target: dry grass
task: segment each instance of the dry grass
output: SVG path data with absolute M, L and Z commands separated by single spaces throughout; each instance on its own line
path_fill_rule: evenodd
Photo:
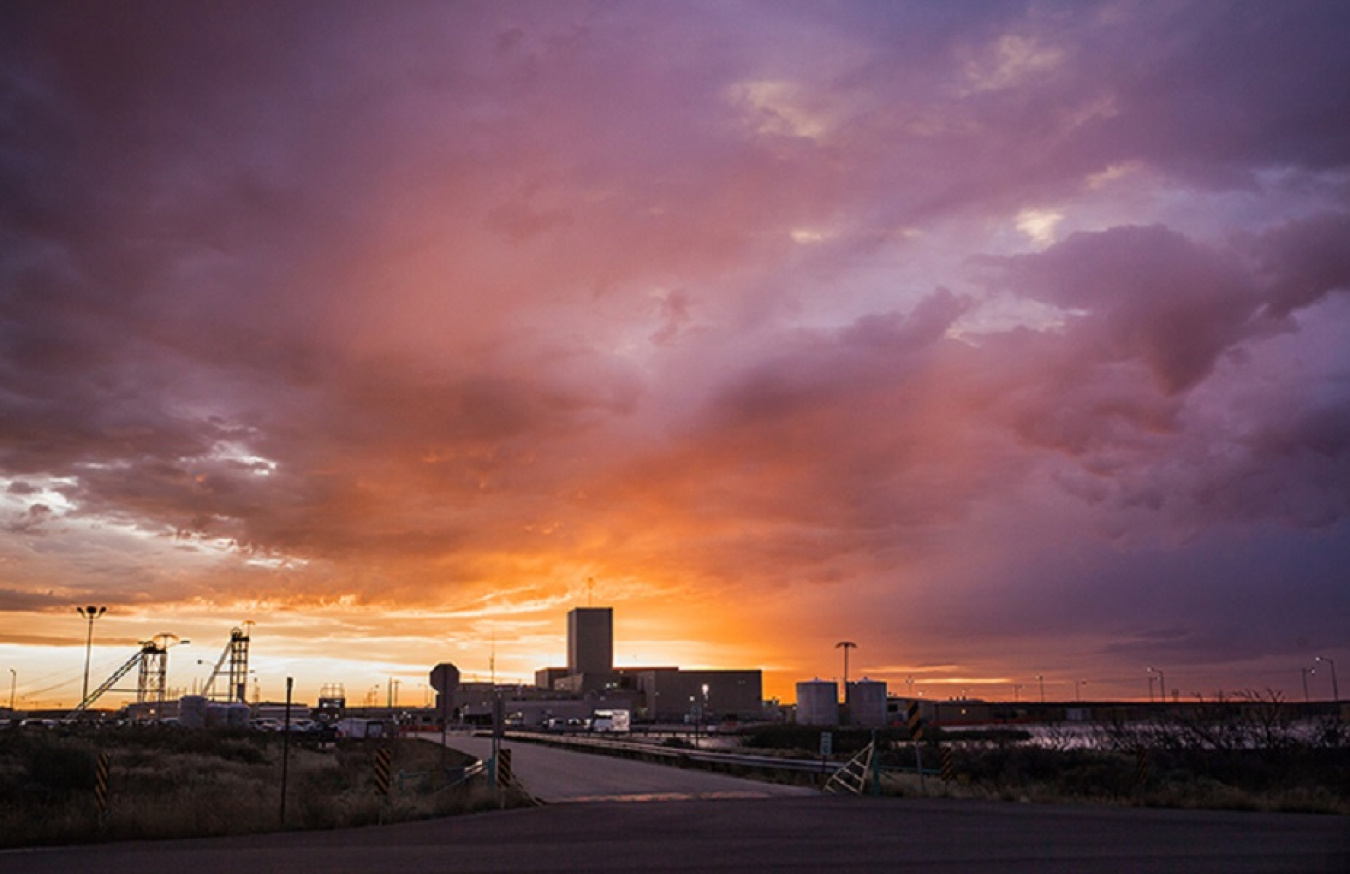
M 949 797 L 1039 803 L 1085 803 L 1185 809 L 1237 810 L 1350 815 L 1350 784 L 1344 780 L 1348 757 L 1345 751 L 1323 753 L 1314 769 L 1291 766 L 1283 769 L 1284 779 L 1274 779 L 1252 767 L 1205 768 L 1203 759 L 1163 770 L 1155 766 L 1140 775 L 1136 759 L 1106 752 L 1080 752 L 1070 755 L 1062 751 L 1026 750 L 998 751 L 965 750 L 958 752 L 952 780 L 900 772 L 885 772 L 882 783 L 882 793 L 912 797 Z
M 282 737 L 276 735 L 142 729 L 64 736 L 13 731 L 0 734 L 0 847 L 115 840 L 212 836 L 280 830 L 281 820 Z M 451 770 L 467 763 L 463 755 L 416 740 L 359 741 L 326 750 L 290 744 L 284 829 L 327 829 L 443 816 L 499 805 L 499 795 L 481 781 L 453 787 L 441 761 Z M 101 817 L 94 796 L 94 766 L 100 751 L 110 755 L 108 810 Z M 374 758 L 379 746 L 392 750 L 392 777 L 387 797 L 376 792 Z

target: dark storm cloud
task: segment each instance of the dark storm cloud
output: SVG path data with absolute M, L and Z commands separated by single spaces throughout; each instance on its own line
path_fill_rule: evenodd
M 1252 316 L 1260 302 L 1245 273 L 1229 257 L 1209 251 L 1170 229 L 1125 227 L 1094 234 L 1077 234 L 1046 252 L 986 263 L 1006 268 L 1001 283 L 1029 298 L 1046 301 L 1069 312 L 1066 335 L 1079 345 L 1082 358 L 1096 357 L 1103 363 L 1142 360 L 1167 394 L 1187 389 L 1208 375 L 1219 355 L 1250 334 Z
M 1105 63 L 1110 69 L 1093 69 L 1111 83 L 1121 111 L 1089 135 L 1095 147 L 1123 158 L 1138 157 L 1156 161 L 1196 180 L 1216 180 L 1221 174 L 1249 175 L 1259 167 L 1288 166 L 1317 170 L 1344 168 L 1350 157 L 1350 94 L 1330 84 L 1350 77 L 1350 61 L 1340 43 L 1350 24 L 1350 10 L 1336 2 L 1263 3 L 1238 1 L 1225 3 L 1145 4 L 1125 29 L 1139 28 L 1130 40 L 1106 27 L 1089 66 Z M 1089 73 L 1087 81 L 1101 81 Z
M 1266 306 L 1271 315 L 1278 317 L 1316 302 L 1329 293 L 1350 291 L 1350 213 L 1326 213 L 1292 221 L 1267 233 L 1253 242 L 1271 290 Z

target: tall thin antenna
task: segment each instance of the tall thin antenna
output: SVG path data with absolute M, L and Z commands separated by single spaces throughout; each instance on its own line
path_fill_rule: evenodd
M 592 600 L 594 581 L 593 577 L 587 577 L 587 606 L 588 608 L 592 606 Z
M 495 689 L 495 627 L 491 634 L 490 663 L 490 680 L 491 684 Z

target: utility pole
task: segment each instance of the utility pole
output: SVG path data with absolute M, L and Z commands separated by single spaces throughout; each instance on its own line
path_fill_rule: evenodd
M 844 705 L 840 720 L 841 724 L 851 724 L 851 709 L 849 705 L 849 649 L 857 648 L 857 644 L 851 641 L 842 641 L 836 644 L 836 648 L 842 648 L 844 652 L 844 663 L 843 686 Z
M 1325 662 L 1331 667 L 1331 675 L 1333 690 L 1333 697 L 1338 704 L 1340 699 L 1334 660 L 1320 656 L 1315 657 L 1315 662 Z
M 284 829 L 286 814 L 286 802 L 288 778 L 289 752 L 291 729 L 290 721 L 292 701 L 293 677 L 286 677 L 286 694 L 284 711 L 282 771 L 279 811 L 279 823 Z
M 857 644 L 851 641 L 842 641 L 836 644 L 836 648 L 842 648 L 844 651 L 844 668 L 843 679 L 845 691 L 845 695 L 847 695 L 847 691 L 849 671 L 849 650 L 857 647 Z

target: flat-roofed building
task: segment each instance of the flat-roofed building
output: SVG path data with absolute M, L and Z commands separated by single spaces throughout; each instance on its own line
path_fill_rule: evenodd
M 537 688 L 548 690 L 553 690 L 559 680 L 569 676 L 569 672 L 567 668 L 559 667 L 549 667 L 536 670 L 535 675 L 535 684 Z
M 733 718 L 738 719 L 758 719 L 763 715 L 762 674 L 760 670 L 684 670 L 676 668 L 644 670 L 638 674 L 638 688 L 643 694 L 648 718 L 658 721 L 685 721 Z

